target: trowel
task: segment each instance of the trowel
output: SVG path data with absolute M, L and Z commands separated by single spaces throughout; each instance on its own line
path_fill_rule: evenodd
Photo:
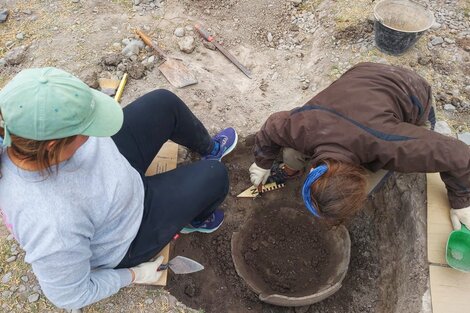
M 180 256 L 176 256 L 167 263 L 165 264 L 161 264 L 158 269 L 158 271 L 162 271 L 167 269 L 169 268 L 176 274 L 187 274 L 197 272 L 204 269 L 204 266 L 197 262 L 193 260 L 186 257 Z
M 449 266 L 455 269 L 465 272 L 470 272 L 470 230 L 462 224 L 461 229 L 452 231 L 448 239 L 446 249 L 446 260 Z

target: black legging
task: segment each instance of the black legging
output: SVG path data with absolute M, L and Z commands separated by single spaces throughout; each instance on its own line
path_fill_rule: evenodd
M 141 175 L 144 183 L 145 195 L 143 219 L 136 237 L 131 244 L 125 256 L 116 268 L 125 268 L 137 265 L 148 260 L 154 256 L 186 225 L 193 220 L 201 221 L 207 218 L 223 201 L 227 195 L 229 186 L 227 168 L 218 161 L 200 161 L 157 175 L 145 177 L 144 173 L 164 143 L 169 139 L 203 155 L 209 153 L 213 147 L 212 140 L 204 126 L 192 113 L 182 100 L 168 90 L 156 90 L 139 98 L 124 108 L 124 124 L 120 131 L 112 137 L 120 152 Z

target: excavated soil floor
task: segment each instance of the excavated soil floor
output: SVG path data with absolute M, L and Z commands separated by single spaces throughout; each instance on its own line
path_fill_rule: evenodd
M 381 189 L 370 197 L 363 210 L 347 225 L 351 239 L 351 258 L 348 272 L 339 291 L 325 300 L 304 308 L 300 312 L 321 313 L 345 312 L 352 313 L 385 313 L 398 312 L 417 313 L 421 311 L 423 295 L 427 288 L 428 272 L 425 255 L 425 219 L 426 209 L 425 176 L 421 174 L 393 174 Z M 236 150 L 224 160 L 230 172 L 231 187 L 229 195 L 222 207 L 225 211 L 226 218 L 221 228 L 212 234 L 194 234 L 182 236 L 172 244 L 172 255 L 182 255 L 192 258 L 206 266 L 204 271 L 188 275 L 171 275 L 167 289 L 180 301 L 193 308 L 202 309 L 207 313 L 216 312 L 299 312 L 292 308 L 278 307 L 261 302 L 237 274 L 231 256 L 231 237 L 254 213 L 255 221 L 260 223 L 252 233 L 257 235 L 252 245 L 272 242 L 268 233 L 276 233 L 277 238 L 284 237 L 286 241 L 289 235 L 280 229 L 283 223 L 275 213 L 285 207 L 306 211 L 301 202 L 300 191 L 301 179 L 291 182 L 285 188 L 267 193 L 258 199 L 236 198 L 238 194 L 250 186 L 247 169 L 253 160 L 251 153 L 252 142 L 251 138 L 240 142 Z M 301 258 L 305 256 L 315 256 L 327 246 L 313 230 L 308 230 L 302 239 L 296 231 L 297 240 L 288 239 L 293 254 Z M 309 284 L 308 279 L 301 277 L 310 265 L 308 260 L 303 269 L 291 276 L 271 277 L 273 290 L 297 292 Z M 273 244 L 272 254 L 260 255 L 253 254 L 253 266 L 261 266 L 282 257 L 288 245 L 280 243 L 277 252 Z M 316 252 L 305 251 L 305 240 L 314 247 Z M 329 259 L 325 252 L 324 257 L 311 262 L 321 262 L 320 267 Z M 300 226 L 298 232 L 307 231 Z M 253 252 L 253 245 L 246 250 Z M 319 270 L 317 280 L 323 273 Z M 293 280 L 299 280 L 297 284 L 292 284 Z

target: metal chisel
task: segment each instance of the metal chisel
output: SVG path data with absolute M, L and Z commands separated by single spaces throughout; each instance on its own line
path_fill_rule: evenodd
M 251 79 L 251 71 L 249 70 L 243 65 L 229 52 L 221 45 L 217 42 L 213 36 L 211 36 L 203 26 L 199 24 L 196 24 L 195 27 L 196 29 L 204 39 L 210 42 L 227 58 L 243 72 L 247 77 Z

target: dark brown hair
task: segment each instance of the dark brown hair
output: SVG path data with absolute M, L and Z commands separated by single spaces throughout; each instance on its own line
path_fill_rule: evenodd
M 361 166 L 329 159 L 323 161 L 328 167 L 327 172 L 316 181 L 311 187 L 311 196 L 313 203 L 318 210 L 321 216 L 333 223 L 342 223 L 348 221 L 363 205 L 367 196 L 366 191 L 367 183 L 365 170 Z
M 52 140 L 48 140 L 38 141 L 24 138 L 11 134 L 11 146 L 7 148 L 14 156 L 20 160 L 34 163 L 39 171 L 45 176 L 47 174 L 51 174 L 53 169 L 52 164 L 55 164 L 57 169 L 59 162 L 60 155 L 65 146 L 71 143 L 77 136 L 73 136 L 61 139 L 55 139 L 54 145 L 48 149 L 48 145 Z M 0 127 L 0 136 L 4 137 L 4 129 Z M 4 149 L 2 153 L 6 153 L 6 149 Z

